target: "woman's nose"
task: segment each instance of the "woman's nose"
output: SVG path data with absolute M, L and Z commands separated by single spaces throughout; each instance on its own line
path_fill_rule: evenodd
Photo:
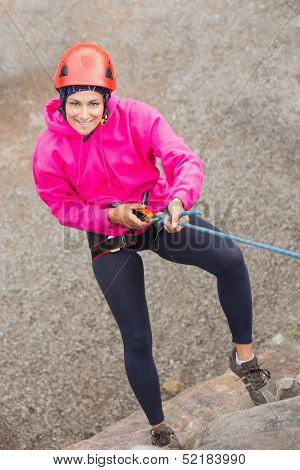
M 84 108 L 81 108 L 79 115 L 80 115 L 80 119 L 83 121 L 87 119 L 89 116 L 89 111 L 87 107 L 82 107 Z

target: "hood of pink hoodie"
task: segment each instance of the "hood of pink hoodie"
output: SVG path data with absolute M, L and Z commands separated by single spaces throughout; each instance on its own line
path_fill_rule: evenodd
M 53 131 L 54 133 L 72 137 L 81 141 L 81 149 L 85 142 L 93 135 L 97 138 L 99 135 L 101 150 L 102 150 L 102 125 L 99 124 L 90 134 L 84 135 L 79 133 L 66 121 L 58 110 L 61 104 L 60 98 L 54 98 L 47 102 L 44 108 L 44 118 L 49 130 Z M 105 125 L 108 127 L 113 117 L 114 112 L 120 99 L 117 95 L 112 94 L 108 104 L 109 111 L 109 115 Z M 105 170 L 107 185 L 111 187 L 111 182 L 107 166 L 109 164 L 102 156 L 102 152 L 100 154 L 102 158 L 102 164 Z M 80 151 L 79 158 L 79 167 L 78 178 L 75 184 L 79 184 L 81 175 L 80 171 L 81 167 L 81 159 L 84 152 Z M 127 187 L 123 184 L 124 189 L 128 193 Z M 113 168 L 110 167 L 111 171 L 114 172 Z

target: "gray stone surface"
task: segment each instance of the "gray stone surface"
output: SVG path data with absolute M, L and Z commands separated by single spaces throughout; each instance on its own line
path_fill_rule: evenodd
M 238 428 L 238 421 L 235 417 L 239 417 L 240 421 L 241 432 L 236 431 L 236 435 L 245 437 L 239 443 L 240 447 L 250 445 L 254 446 L 263 445 L 270 446 L 270 433 L 277 432 L 282 436 L 287 427 L 293 427 L 293 433 L 299 434 L 299 417 L 296 412 L 298 404 L 292 401 L 290 408 L 286 401 L 280 403 L 280 412 L 275 411 L 272 405 L 264 411 L 255 412 L 255 406 L 251 400 L 241 380 L 237 380 L 237 377 L 228 368 L 225 373 L 220 376 L 198 383 L 164 402 L 163 406 L 167 419 L 167 423 L 172 427 L 184 449 L 197 449 L 206 443 L 205 437 L 210 426 L 214 427 L 220 417 L 223 417 Z M 150 441 L 149 427 L 144 424 L 144 416 L 143 411 L 136 411 L 125 418 L 109 426 L 89 439 L 73 443 L 66 449 L 73 450 L 108 449 L 133 449 L 141 445 L 149 445 Z M 283 374 L 282 381 L 287 377 L 295 378 L 299 369 L 299 345 L 294 340 L 275 350 L 270 349 L 260 356 L 268 365 L 273 363 L 274 376 Z M 245 413 L 245 424 L 243 420 L 243 411 L 252 412 L 252 416 L 258 416 L 254 430 L 258 433 L 269 433 L 268 437 L 261 441 L 254 436 L 249 437 L 245 431 L 249 425 L 249 416 Z M 224 440 L 224 449 L 229 448 L 230 442 L 227 438 L 228 435 L 232 437 L 224 426 L 225 433 L 216 433 L 216 440 L 209 439 L 209 444 L 218 445 Z M 288 437 L 283 438 L 283 445 L 287 448 L 293 448 L 294 443 L 288 432 Z M 274 446 L 279 445 L 278 441 L 274 442 Z M 295 416 L 291 417 L 294 412 Z
M 246 2 L 214 1 L 106 1 L 101 2 L 5 0 L 0 21 L 1 54 L 0 77 L 0 123 L 1 271 L 0 365 L 1 375 L 0 421 L 5 429 L 2 448 L 37 449 L 59 449 L 92 436 L 140 408 L 125 375 L 121 336 L 93 275 L 88 247 L 84 233 L 61 227 L 36 195 L 31 174 L 31 160 L 36 137 L 44 128 L 42 110 L 45 102 L 56 95 L 51 80 L 61 53 L 76 41 L 97 42 L 109 51 L 116 68 L 119 95 L 148 102 L 163 113 L 175 130 L 204 161 L 206 175 L 199 207 L 205 218 L 225 232 L 293 250 L 299 249 L 299 120 L 299 57 L 300 35 L 298 2 L 277 0 Z M 181 382 L 186 389 L 199 381 L 222 374 L 227 366 L 231 337 L 226 320 L 218 299 L 216 278 L 191 266 L 173 265 L 147 252 L 142 254 L 145 266 L 146 293 L 152 323 L 154 356 L 162 384 L 169 378 Z M 280 332 L 286 338 L 299 317 L 299 272 L 296 260 L 240 244 L 245 256 L 253 289 L 255 347 L 258 353 L 264 351 L 270 339 Z M 162 389 L 163 401 L 169 398 L 168 390 Z M 149 424 L 143 414 L 144 427 Z M 278 368 L 278 377 L 284 376 Z
M 239 450 L 237 449 L 250 450 L 295 450 L 299 449 L 300 443 L 300 428 L 285 427 L 275 431 L 263 432 L 258 432 L 251 434 L 243 435 L 241 436 L 236 434 L 233 440 L 232 437 L 225 437 L 218 441 L 210 442 L 200 447 L 202 450 L 207 449 L 211 450 L 216 449 L 220 449 L 224 450 L 228 449 Z
M 218 442 L 221 446 L 223 439 L 227 446 L 231 440 L 230 447 L 235 449 L 235 439 L 244 436 L 248 436 L 248 448 L 255 449 L 265 449 L 264 437 L 264 433 L 267 433 L 267 448 L 278 449 L 286 448 L 291 449 L 300 449 L 299 430 L 300 432 L 300 396 L 273 403 L 257 406 L 247 410 L 242 410 L 234 413 L 221 416 L 208 425 L 201 435 L 195 442 L 193 448 L 198 449 L 205 445 L 208 448 L 213 442 Z M 270 439 L 273 435 L 274 440 L 271 448 L 270 446 Z M 281 441 L 283 436 L 285 436 L 283 447 Z M 294 429 L 291 435 L 288 429 Z M 247 443 L 245 439 L 244 445 Z

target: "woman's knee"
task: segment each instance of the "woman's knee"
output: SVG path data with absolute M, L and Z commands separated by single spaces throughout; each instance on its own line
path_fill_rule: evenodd
M 222 251 L 220 267 L 219 268 L 219 272 L 229 271 L 233 271 L 237 272 L 242 269 L 244 268 L 245 262 L 243 254 L 240 248 L 234 243 L 230 246 L 230 247 L 225 249 Z
M 152 342 L 151 335 L 150 333 L 146 334 L 142 333 L 140 334 L 136 334 L 131 336 L 125 340 L 123 340 L 124 342 L 124 346 L 126 351 L 131 353 L 132 354 L 136 357 L 141 358 L 146 357 L 150 355 L 152 355 Z

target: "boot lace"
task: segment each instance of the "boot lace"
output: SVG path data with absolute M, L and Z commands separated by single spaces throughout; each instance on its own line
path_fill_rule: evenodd
M 260 364 L 257 364 L 257 366 L 254 365 L 244 370 L 244 375 L 235 379 L 238 380 L 242 379 L 246 377 L 247 377 L 253 386 L 254 389 L 257 390 L 264 386 L 267 382 L 266 376 L 269 380 L 271 377 L 271 375 L 269 370 L 260 368 L 260 367 L 263 363 Z
M 163 446 L 169 444 L 178 444 L 177 440 L 173 432 L 169 427 L 168 429 L 164 430 L 151 430 L 152 436 L 154 437 L 155 441 L 159 446 Z M 153 431 L 157 431 L 155 433 L 155 435 Z

